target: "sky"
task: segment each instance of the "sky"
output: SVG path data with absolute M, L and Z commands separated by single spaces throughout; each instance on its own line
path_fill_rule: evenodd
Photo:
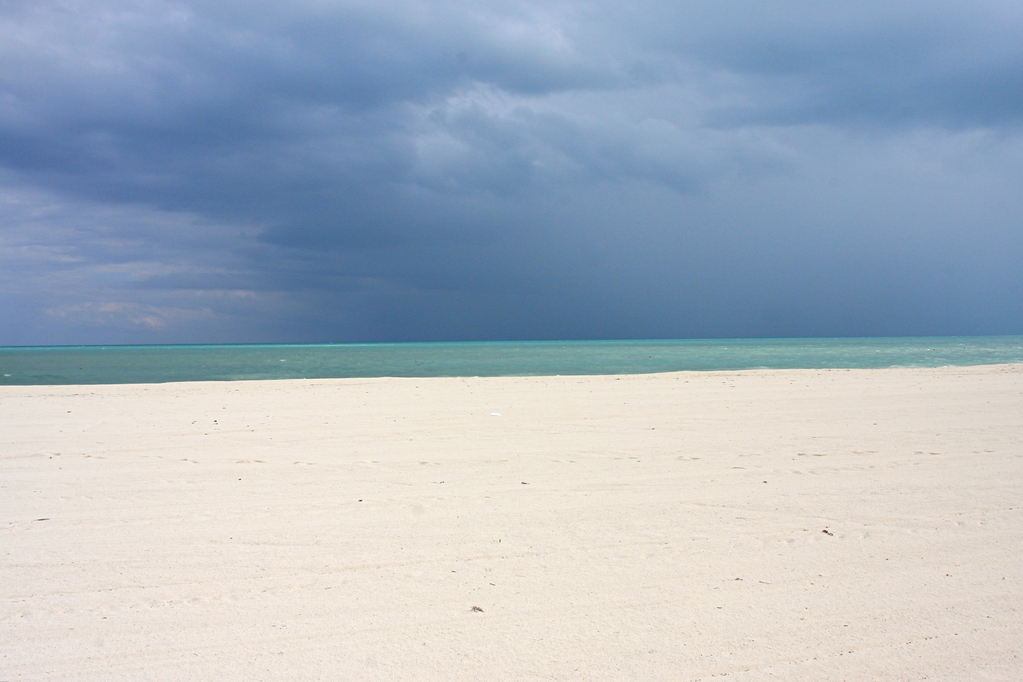
M 1023 334 L 1023 4 L 1015 0 L 780 0 L 608 1 L 372 0 L 0 0 L 0 345 L 956 335 Z

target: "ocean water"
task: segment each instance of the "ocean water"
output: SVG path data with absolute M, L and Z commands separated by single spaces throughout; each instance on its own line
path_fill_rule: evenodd
M 504 376 L 618 374 L 770 368 L 863 368 L 959 366 L 1023 362 L 1023 336 L 953 337 L 587 341 L 481 342 L 368 344 L 210 345 L 31 347 L 0 348 L 0 385 L 112 384 L 187 381 L 367 377 Z

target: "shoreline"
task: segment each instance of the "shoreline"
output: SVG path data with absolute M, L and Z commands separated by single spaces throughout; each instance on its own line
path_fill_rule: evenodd
M 0 399 L 3 391 L 15 389 L 55 388 L 60 389 L 84 389 L 104 387 L 146 387 L 176 385 L 184 386 L 193 385 L 258 384 L 258 383 L 307 385 L 311 382 L 421 381 L 448 380 L 500 380 L 505 379 L 544 380 L 549 379 L 651 377 L 670 375 L 743 375 L 747 374 L 791 372 L 827 373 L 832 372 L 876 372 L 968 370 L 982 370 L 987 369 L 1012 371 L 1017 368 L 1023 371 L 1023 362 L 1000 362 L 961 365 L 955 364 L 935 366 L 838 367 L 812 367 L 790 368 L 758 367 L 734 369 L 667 370 L 661 371 L 620 373 L 584 374 L 540 374 L 409 376 L 404 375 L 336 377 L 245 378 L 109 383 L 77 383 L 0 384 Z
M 838 369 L 967 366 L 1023 362 L 1023 337 L 918 337 L 912 338 L 753 339 L 542 342 L 421 343 L 335 346 L 214 346 L 17 349 L 0 349 L 0 385 L 88 385 L 179 382 L 189 381 L 384 377 L 561 376 L 592 376 L 703 371 L 738 371 L 762 369 L 834 368 Z
M 1015 678 L 1020 666 L 1023 616 L 1015 606 L 1023 578 L 1023 364 L 922 368 L 712 371 L 542 377 L 311 379 L 0 387 L 0 514 L 6 526 L 0 592 L 0 679 L 656 679 L 693 680 L 727 673 L 734 679 Z

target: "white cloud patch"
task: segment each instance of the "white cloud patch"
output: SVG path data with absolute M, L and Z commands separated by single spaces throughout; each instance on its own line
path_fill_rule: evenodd
M 130 302 L 119 301 L 89 302 L 44 310 L 47 315 L 58 319 L 63 323 L 92 328 L 111 328 L 119 331 L 126 330 L 131 331 L 136 327 L 141 327 L 151 331 L 162 331 L 171 326 L 186 324 L 192 327 L 212 320 L 215 314 L 209 309 L 191 309 L 160 307 Z

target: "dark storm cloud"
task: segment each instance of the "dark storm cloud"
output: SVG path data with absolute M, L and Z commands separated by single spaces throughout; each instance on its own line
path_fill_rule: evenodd
M 1023 118 L 1023 51 L 1019 49 L 1018 33 L 1022 20 L 1018 6 L 1005 2 L 901 2 L 825 3 L 807 2 L 763 3 L 742 1 L 716 4 L 696 3 L 669 10 L 673 21 L 657 23 L 663 30 L 653 34 L 655 46 L 711 68 L 747 77 L 748 99 L 736 112 L 744 122 L 792 123 L 836 120 L 887 125 L 902 122 L 960 126 L 1017 123 Z
M 9 323 L 0 343 L 132 340 L 330 340 L 1023 332 L 1018 228 L 1023 84 L 1022 14 L 1015 3 L 899 2 L 548 3 L 448 2 L 167 2 L 136 0 L 0 2 L 0 254 L 6 266 L 0 290 Z

